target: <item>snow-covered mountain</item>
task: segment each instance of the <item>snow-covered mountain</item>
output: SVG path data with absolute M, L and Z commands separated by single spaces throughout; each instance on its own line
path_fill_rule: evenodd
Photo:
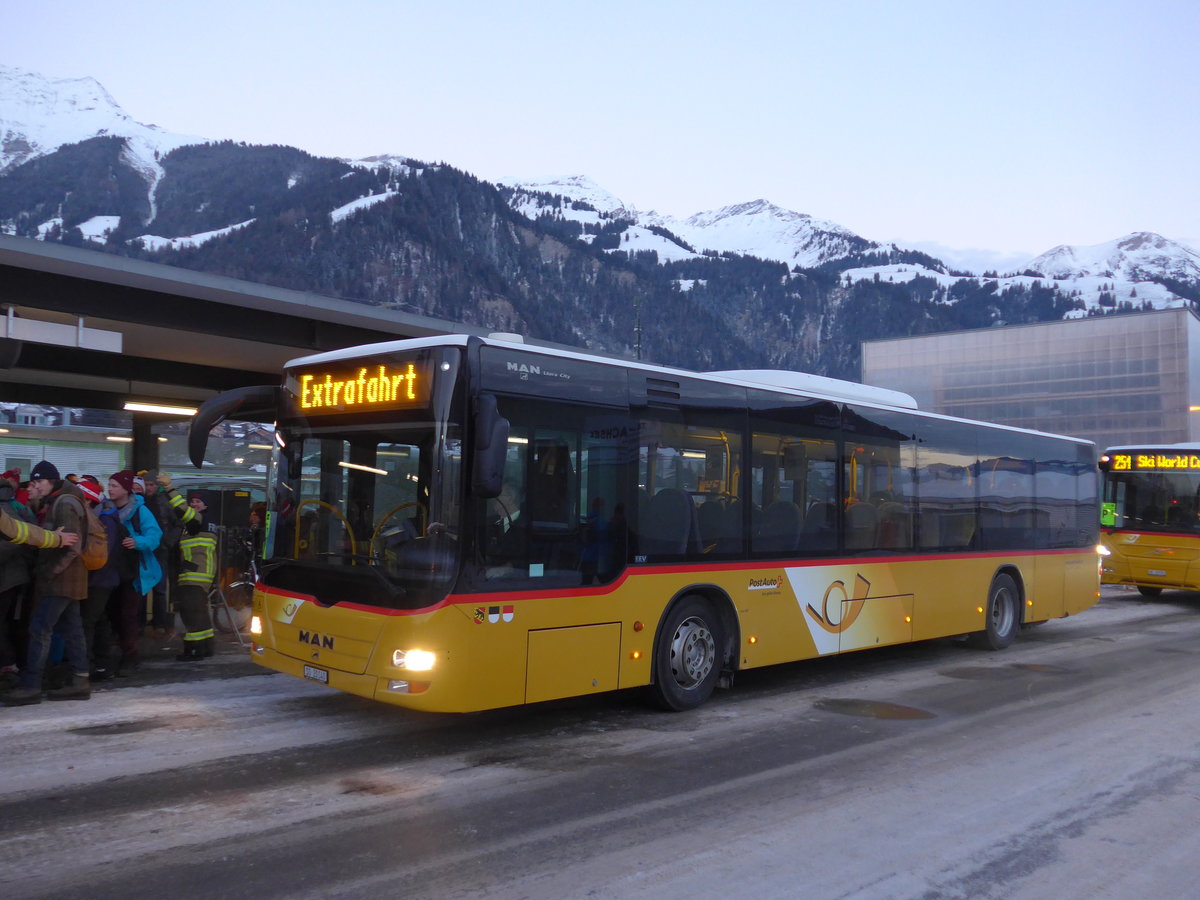
M 864 239 L 839 224 L 782 208 L 764 199 L 753 201 L 695 214 L 681 221 L 651 215 L 650 221 L 678 234 L 690 243 L 708 249 L 779 260 L 789 265 L 807 268 L 856 253 L 883 252 L 894 248 Z
M 1165 277 L 1183 281 L 1200 281 L 1200 253 L 1182 244 L 1150 232 L 1136 232 L 1119 239 L 1101 244 L 1083 247 L 1060 245 L 1030 261 L 1027 267 L 1054 278 L 1075 278 L 1093 276 L 1132 282 L 1145 281 L 1148 276 Z
M 127 138 L 131 160 L 139 170 L 154 167 L 155 157 L 183 145 L 204 142 L 204 138 L 170 133 L 156 126 L 139 123 L 126 113 L 100 84 L 92 78 L 56 79 L 0 64 L 0 174 L 30 159 L 50 153 L 62 146 L 105 135 Z
M 1165 279 L 1183 284 L 1200 285 L 1200 253 L 1182 244 L 1151 232 L 1136 232 L 1115 240 L 1093 246 L 1075 246 L 1061 245 L 1031 260 L 1024 269 L 1052 277 L 1063 291 L 1081 298 L 1087 307 L 1127 302 L 1137 306 L 1147 302 L 1156 308 L 1186 305 L 1186 301 L 1160 282 Z
M 762 199 L 695 214 L 684 219 L 640 210 L 602 188 L 585 175 L 535 180 L 503 178 L 500 183 L 514 190 L 513 208 L 530 218 L 546 214 L 591 225 L 622 218 L 631 222 L 618 249 L 625 251 L 655 250 L 663 261 L 689 257 L 708 251 L 746 255 L 784 262 L 790 266 L 811 267 L 856 253 L 886 252 L 895 246 L 869 241 L 838 224 L 782 208 Z M 557 195 L 588 208 L 546 203 L 541 194 Z M 687 248 L 661 234 L 663 230 L 679 238 Z
M 859 265 L 842 273 L 845 280 L 907 281 L 920 276 L 945 288 L 962 279 L 934 256 L 911 262 L 922 251 L 864 238 L 837 223 L 779 207 L 763 199 L 698 213 L 683 219 L 641 210 L 580 174 L 561 178 L 501 179 L 512 208 L 529 219 L 550 218 L 571 224 L 579 239 L 632 254 L 653 249 L 661 263 L 689 259 L 707 253 L 748 255 L 804 269 L 867 254 L 894 254 L 887 265 Z M 209 139 L 172 133 L 133 120 L 94 78 L 56 79 L 0 64 L 0 177 L 26 161 L 54 153 L 58 148 L 102 135 L 125 138 L 120 160 L 138 173 L 146 186 L 149 214 L 140 214 L 146 223 L 155 221 L 157 189 L 164 175 L 159 159 L 178 147 L 207 143 Z M 1025 274 L 974 279 L 995 282 L 998 291 L 1031 284 L 1039 276 L 1088 308 L 1126 303 L 1159 307 L 1184 304 L 1186 299 L 1158 282 L 1165 279 L 1200 289 L 1200 252 L 1152 233 L 1137 233 L 1094 247 L 1057 247 L 1014 270 Z M 243 216 L 195 230 L 198 234 L 136 235 L 147 246 L 194 246 L 249 225 L 253 220 Z M 85 222 L 74 223 L 85 240 L 103 244 L 121 221 L 115 210 L 102 209 Z M 334 224 L 393 195 L 387 190 L 352 200 L 329 212 Z M 400 174 L 411 171 L 407 157 L 389 155 L 342 161 L 359 168 L 389 168 Z M 42 237 L 56 233 L 64 223 L 50 217 L 36 229 Z M 12 222 L 0 222 L 0 229 L 12 232 Z
M 683 219 L 642 211 L 581 175 L 539 180 L 504 179 L 501 183 L 514 190 L 511 206 L 529 218 L 546 215 L 594 226 L 620 219 L 630 222 L 615 250 L 632 251 L 654 249 L 663 262 L 685 258 L 707 251 L 747 255 L 807 268 L 856 255 L 921 250 L 868 240 L 834 222 L 781 208 L 763 199 L 696 214 Z M 973 280 L 995 282 L 999 293 L 1013 286 L 1028 287 L 1038 280 L 1053 281 L 1059 290 L 1080 300 L 1087 309 L 1128 303 L 1137 307 L 1147 303 L 1156 308 L 1185 305 L 1187 301 L 1157 281 L 1168 278 L 1185 284 L 1200 285 L 1200 252 L 1151 232 L 1140 232 L 1093 247 L 1060 246 L 998 276 L 977 275 Z M 963 277 L 950 274 L 949 267 L 893 263 L 852 268 L 842 274 L 849 280 L 911 281 L 915 277 L 927 278 L 946 288 Z M 555 195 L 571 202 L 548 201 L 546 195 Z

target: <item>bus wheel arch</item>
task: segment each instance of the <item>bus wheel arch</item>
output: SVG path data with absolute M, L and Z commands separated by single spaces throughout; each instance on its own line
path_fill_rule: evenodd
M 710 586 L 692 586 L 678 593 L 666 607 L 656 630 L 651 666 L 651 682 L 648 688 L 649 698 L 653 704 L 667 710 L 681 711 L 698 707 L 708 699 L 726 670 L 736 667 L 739 630 L 732 603 L 724 592 Z
M 994 574 L 988 589 L 984 609 L 985 628 L 974 636 L 976 645 L 988 650 L 1000 650 L 1009 646 L 1014 640 L 1022 624 L 1024 607 L 1024 583 L 1019 570 L 1014 566 L 1002 566 Z

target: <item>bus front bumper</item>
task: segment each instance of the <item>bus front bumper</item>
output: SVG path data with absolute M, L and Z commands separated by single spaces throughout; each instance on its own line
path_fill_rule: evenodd
M 428 690 L 429 682 L 407 681 L 379 677 L 370 673 L 358 674 L 346 672 L 297 659 L 257 643 L 251 645 L 251 660 L 263 667 L 364 698 L 411 708 L 424 708 L 427 704 L 420 699 Z

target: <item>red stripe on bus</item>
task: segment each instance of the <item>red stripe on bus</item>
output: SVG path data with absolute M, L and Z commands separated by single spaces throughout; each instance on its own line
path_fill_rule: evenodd
M 525 600 L 603 596 L 614 593 L 630 578 L 640 575 L 688 574 L 751 571 L 769 569 L 878 564 L 957 559 L 981 559 L 1014 558 L 1013 551 L 921 554 L 886 556 L 747 561 L 701 564 L 697 563 L 660 565 L 644 564 L 627 566 L 620 578 L 610 584 L 591 588 L 573 588 L 449 595 L 437 604 L 413 610 L 399 610 L 382 608 L 346 601 L 337 602 L 334 607 L 390 616 L 424 615 L 451 606 L 466 606 Z M 1094 555 L 1095 550 L 1090 547 L 1084 549 L 1079 548 L 1024 551 L 1014 556 L 1020 558 L 1066 555 Z M 277 596 L 316 601 L 314 596 L 278 590 L 260 584 L 259 590 Z

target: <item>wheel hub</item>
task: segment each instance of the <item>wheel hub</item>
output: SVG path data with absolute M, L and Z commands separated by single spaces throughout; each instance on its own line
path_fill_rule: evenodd
M 711 672 L 715 664 L 716 654 L 715 641 L 705 622 L 695 617 L 691 617 L 682 622 L 675 632 L 671 644 L 671 668 L 674 679 L 682 687 L 689 688 L 701 683 Z

